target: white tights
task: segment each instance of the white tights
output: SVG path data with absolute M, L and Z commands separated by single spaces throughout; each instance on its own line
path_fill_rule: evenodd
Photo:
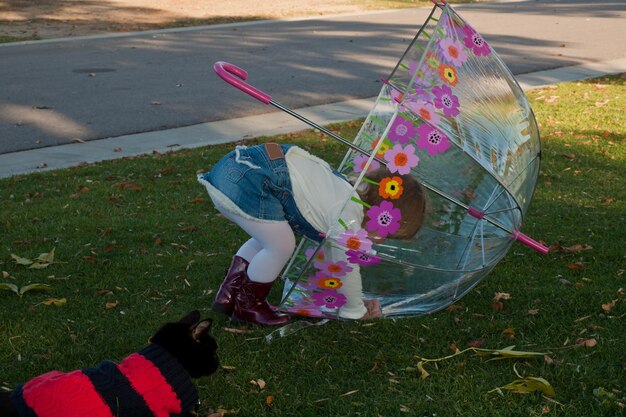
M 250 280 L 257 282 L 271 282 L 275 280 L 293 253 L 296 241 L 294 234 L 287 221 L 275 222 L 261 222 L 245 218 L 230 212 L 220 210 L 224 216 L 242 228 L 251 238 L 241 246 L 236 255 L 241 257 L 249 262 L 247 273 Z

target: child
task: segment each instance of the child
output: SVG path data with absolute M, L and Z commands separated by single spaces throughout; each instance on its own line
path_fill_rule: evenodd
M 275 280 L 293 253 L 296 243 L 294 232 L 320 242 L 322 235 L 337 225 L 339 214 L 350 228 L 360 229 L 364 216 L 364 206 L 352 201 L 343 207 L 349 196 L 359 198 L 369 204 L 379 204 L 378 186 L 364 182 L 358 186 L 358 195 L 354 193 L 352 184 L 324 161 L 296 146 L 268 143 L 249 147 L 238 146 L 219 161 L 210 172 L 198 176 L 198 181 L 205 186 L 217 210 L 252 236 L 236 253 L 221 285 L 212 308 L 239 321 L 267 325 L 279 325 L 289 322 L 289 316 L 275 310 L 266 300 Z M 422 187 L 410 176 L 403 176 L 404 192 L 402 198 L 394 201 L 394 206 L 403 212 L 403 221 L 399 230 L 390 238 L 411 238 L 421 225 L 425 209 L 425 197 Z M 363 319 L 380 317 L 382 313 L 378 300 L 363 300 L 359 270 L 353 270 L 354 279 L 347 279 L 340 291 L 346 296 L 347 302 L 339 311 L 340 318 Z M 374 182 L 391 175 L 385 167 L 366 175 Z M 380 237 L 372 236 L 373 240 L 380 241 Z

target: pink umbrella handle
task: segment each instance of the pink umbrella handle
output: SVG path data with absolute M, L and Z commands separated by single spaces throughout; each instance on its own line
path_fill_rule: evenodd
M 269 104 L 272 98 L 267 94 L 253 87 L 244 81 L 247 77 L 248 73 L 241 68 L 229 63 L 221 61 L 219 61 L 214 64 L 214 69 L 218 76 L 219 76 L 226 82 L 265 104 Z
M 514 231 L 513 236 L 517 241 L 545 255 L 549 252 L 549 247 L 546 246 L 538 242 L 526 235 L 518 231 Z

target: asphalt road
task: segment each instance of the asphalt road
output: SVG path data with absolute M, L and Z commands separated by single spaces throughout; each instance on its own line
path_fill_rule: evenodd
M 0 45 L 0 154 L 43 147 L 160 130 L 275 111 L 272 107 L 260 104 L 222 81 L 213 73 L 212 64 L 219 60 L 227 61 L 248 70 L 250 83 L 270 94 L 274 99 L 291 108 L 296 108 L 375 96 L 380 89 L 379 78 L 387 76 L 429 12 L 428 7 L 303 20 L 266 22 L 98 37 Z M 535 0 L 531 1 L 484 3 L 456 7 L 460 14 L 479 31 L 516 74 L 626 57 L 626 0 Z

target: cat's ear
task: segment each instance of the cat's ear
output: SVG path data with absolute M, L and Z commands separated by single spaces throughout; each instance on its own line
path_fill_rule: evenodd
M 194 325 L 199 322 L 200 318 L 200 313 L 198 310 L 194 310 L 186 315 L 186 316 L 179 320 L 179 323 L 188 324 L 186 325 L 190 326 Z
M 191 333 L 192 338 L 196 341 L 202 341 L 209 333 L 211 329 L 212 325 L 212 319 L 208 318 L 199 322 L 193 329 Z

